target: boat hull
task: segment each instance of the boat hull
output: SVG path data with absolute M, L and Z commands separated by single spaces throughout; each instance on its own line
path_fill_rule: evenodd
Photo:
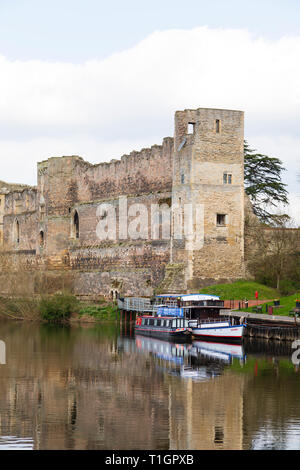
M 203 326 L 202 327 L 198 326 L 196 327 L 190 328 L 191 333 L 194 338 L 202 338 L 207 340 L 228 341 L 242 341 L 243 336 L 245 328 L 245 325 L 237 325 L 235 326 L 211 326 L 207 327 Z
M 191 332 L 186 329 L 183 331 L 178 331 L 167 329 L 159 329 L 143 327 L 144 328 L 137 326 L 135 328 L 136 333 L 140 335 L 149 336 L 156 338 L 167 339 L 167 340 L 186 341 L 190 339 L 191 337 Z

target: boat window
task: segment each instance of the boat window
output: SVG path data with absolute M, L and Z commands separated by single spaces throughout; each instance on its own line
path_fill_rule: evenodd
M 146 320 L 143 318 L 142 321 L 142 323 L 140 324 L 145 325 Z
M 149 319 L 148 322 L 149 320 L 149 325 L 152 326 L 154 325 L 154 319 Z
M 172 322 L 172 327 L 175 328 L 176 328 L 176 319 L 173 319 Z
M 155 321 L 157 321 L 157 326 L 161 326 L 161 320 L 159 319 Z
M 187 327 L 189 326 L 189 322 L 186 318 L 184 322 L 184 327 L 188 328 Z
M 156 318 L 154 321 L 154 326 L 157 326 L 158 320 Z

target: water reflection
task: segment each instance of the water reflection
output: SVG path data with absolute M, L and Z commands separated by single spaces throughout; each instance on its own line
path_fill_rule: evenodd
M 218 376 L 224 371 L 224 364 L 230 364 L 234 357 L 244 361 L 244 351 L 242 345 L 236 345 L 199 341 L 195 341 L 191 344 L 185 344 L 166 341 L 140 335 L 136 335 L 135 342 L 128 338 L 123 338 L 119 340 L 119 345 L 124 344 L 124 350 L 134 350 L 138 353 L 152 355 L 155 359 L 160 368 L 173 375 L 178 375 L 184 378 L 200 381 L 206 381 Z
M 176 344 L 140 336 L 134 337 L 134 330 L 127 325 L 126 333 L 115 325 L 64 327 L 0 322 L 0 338 L 6 343 L 6 365 L 0 365 L 0 448 L 71 449 L 220 449 L 300 448 L 300 382 L 299 371 L 291 362 L 292 350 L 290 344 L 251 341 L 239 346 L 198 341 L 188 344 Z
M 32 438 L 19 438 L 15 436 L 4 436 L 0 437 L 0 450 L 33 450 L 34 443 Z

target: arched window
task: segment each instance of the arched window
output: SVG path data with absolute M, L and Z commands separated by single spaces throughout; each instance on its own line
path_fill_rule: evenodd
M 78 239 L 79 239 L 79 219 L 78 212 L 75 210 L 73 217 L 73 233 L 75 238 Z
M 19 222 L 17 219 L 14 221 L 13 232 L 13 241 L 18 244 L 19 244 L 20 240 L 20 229 Z

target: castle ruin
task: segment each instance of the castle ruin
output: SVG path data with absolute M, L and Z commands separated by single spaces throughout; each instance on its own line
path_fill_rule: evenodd
M 41 273 L 45 276 L 55 276 L 64 271 L 72 277 L 72 291 L 78 296 L 96 299 L 100 296 L 129 295 L 151 295 L 155 292 L 195 292 L 203 286 L 219 282 L 228 282 L 245 277 L 244 252 L 245 193 L 244 188 L 244 113 L 238 110 L 201 109 L 176 111 L 174 137 L 164 138 L 162 144 L 123 156 L 118 160 L 93 165 L 76 156 L 53 157 L 38 164 L 37 187 L 0 183 L 0 239 L 2 258 L 5 254 L 6 265 L 0 269 L 0 295 L 9 294 L 11 289 L 10 280 L 21 269 L 27 273 L 27 290 L 34 292 L 36 288 L 36 274 Z M 147 236 L 133 239 L 129 237 L 126 228 L 131 219 L 130 208 L 134 203 L 147 208 L 149 215 L 154 207 L 170 207 L 170 237 L 163 237 L 161 217 L 155 237 L 150 224 Z M 123 236 L 116 239 L 100 239 L 97 233 L 97 225 L 104 216 L 99 214 L 99 205 L 108 204 L 115 208 L 117 232 Z M 184 205 L 192 210 L 194 237 L 176 237 L 174 220 L 178 212 L 184 220 Z M 120 203 L 125 204 L 121 217 Z M 128 220 L 124 221 L 124 210 Z

